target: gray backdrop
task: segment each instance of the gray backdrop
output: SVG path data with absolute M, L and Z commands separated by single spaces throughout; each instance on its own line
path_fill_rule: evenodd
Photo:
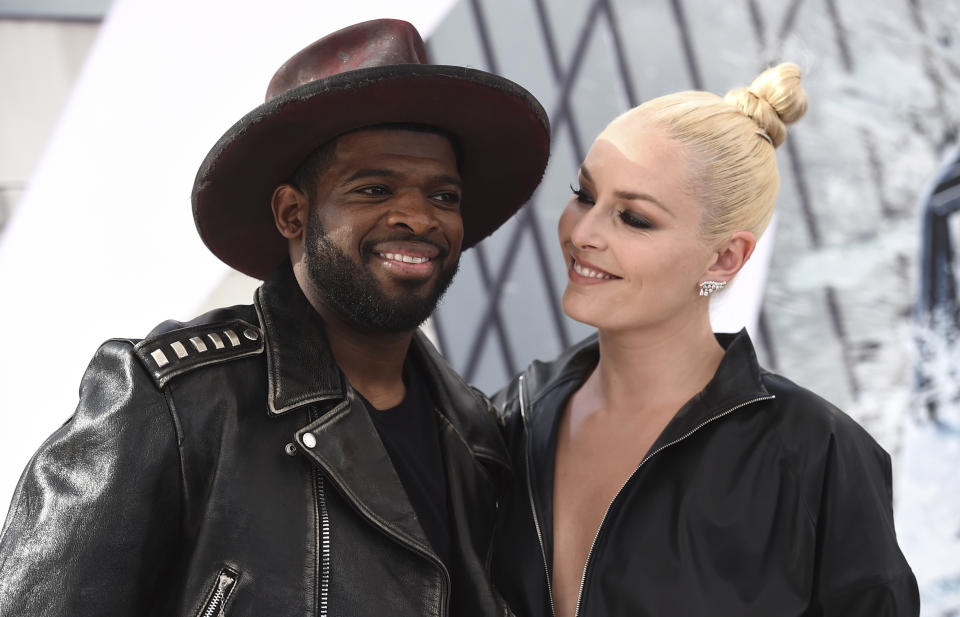
M 542 185 L 521 214 L 464 258 L 461 272 L 435 319 L 444 352 L 467 379 L 491 393 L 534 358 L 549 358 L 591 330 L 563 316 L 557 305 L 565 283 L 565 268 L 556 245 L 555 227 L 580 161 L 596 133 L 616 114 L 643 100 L 676 90 L 705 89 L 721 94 L 750 82 L 764 67 L 783 60 L 800 63 L 811 107 L 778 152 L 781 181 L 774 252 L 758 332 L 752 332 L 764 365 L 819 393 L 853 415 L 894 455 L 900 528 L 928 536 L 909 538 L 905 550 L 919 576 L 928 615 L 960 615 L 960 498 L 941 496 L 960 493 L 953 471 L 936 483 L 927 468 L 960 463 L 960 424 L 924 434 L 930 425 L 912 397 L 915 369 L 913 309 L 918 286 L 922 206 L 936 169 L 957 138 L 960 115 L 960 4 L 954 0 L 556 0 L 462 0 L 427 43 L 434 62 L 467 65 L 498 72 L 524 85 L 544 103 L 553 123 L 553 155 Z M 944 510 L 937 521 L 926 520 L 932 502 Z M 936 556 L 930 546 L 951 547 L 954 552 Z

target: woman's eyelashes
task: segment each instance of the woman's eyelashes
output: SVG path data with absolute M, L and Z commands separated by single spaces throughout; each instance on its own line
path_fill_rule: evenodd
M 618 210 L 618 215 L 622 222 L 628 226 L 640 229 L 651 229 L 655 226 L 647 219 L 630 211 L 624 210 Z
M 595 203 L 594 198 L 586 191 L 582 187 L 574 188 L 573 185 L 570 185 L 570 189 L 572 193 L 576 196 L 578 202 L 585 204 L 592 205 Z
M 654 226 L 652 222 L 643 216 L 627 210 L 617 210 L 617 215 L 623 223 L 630 227 L 640 229 L 652 229 Z M 570 191 L 575 195 L 578 202 L 587 205 L 595 205 L 595 198 L 583 188 L 576 188 L 570 184 Z

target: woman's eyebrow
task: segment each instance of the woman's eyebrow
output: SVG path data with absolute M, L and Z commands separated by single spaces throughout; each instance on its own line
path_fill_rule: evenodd
M 627 200 L 641 200 L 651 202 L 669 215 L 673 216 L 673 213 L 662 203 L 654 197 L 646 193 L 640 193 L 629 191 L 615 191 L 615 196 L 620 199 Z
M 647 201 L 655 205 L 671 216 L 675 215 L 660 201 L 648 193 L 618 190 L 613 193 L 617 198 L 625 200 L 640 200 Z M 580 172 L 586 180 L 595 183 L 585 165 L 581 165 Z

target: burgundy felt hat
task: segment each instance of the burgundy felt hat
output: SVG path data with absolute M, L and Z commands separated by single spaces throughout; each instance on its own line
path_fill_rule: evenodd
M 229 266 L 262 280 L 287 257 L 287 242 L 276 229 L 269 204 L 275 186 L 290 181 L 291 175 L 310 153 L 336 136 L 361 127 L 389 123 L 419 123 L 436 127 L 458 138 L 461 153 L 460 168 L 463 185 L 462 214 L 464 226 L 463 248 L 469 248 L 494 231 L 527 201 L 543 175 L 549 153 L 549 122 L 540 104 L 531 94 L 511 80 L 470 68 L 427 64 L 423 41 L 413 26 L 405 21 L 381 19 L 357 24 L 332 33 L 300 51 L 277 71 L 267 89 L 266 102 L 243 117 L 219 139 L 200 166 L 192 192 L 193 213 L 198 232 L 209 249 Z

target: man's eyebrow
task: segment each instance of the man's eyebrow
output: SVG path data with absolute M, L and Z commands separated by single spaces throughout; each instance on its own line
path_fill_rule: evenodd
M 640 200 L 647 201 L 655 205 L 671 216 L 675 215 L 661 202 L 651 195 L 647 193 L 641 193 L 630 191 L 617 190 L 614 194 L 617 198 L 625 200 Z M 580 166 L 580 172 L 584 177 L 593 184 L 593 180 L 585 166 Z
M 445 174 L 442 174 L 435 177 L 434 181 L 439 184 L 447 183 L 448 184 L 452 184 L 460 188 L 462 187 L 462 182 L 459 178 Z
M 395 171 L 387 169 L 362 169 L 359 170 L 343 181 L 342 185 L 360 179 L 374 177 L 394 177 L 398 175 Z
M 397 171 L 386 169 L 361 169 L 356 172 L 344 180 L 341 185 L 342 186 L 359 179 L 381 177 L 396 177 L 399 175 Z M 441 174 L 432 178 L 435 183 L 453 184 L 458 187 L 462 187 L 462 181 L 457 177 L 445 174 Z

